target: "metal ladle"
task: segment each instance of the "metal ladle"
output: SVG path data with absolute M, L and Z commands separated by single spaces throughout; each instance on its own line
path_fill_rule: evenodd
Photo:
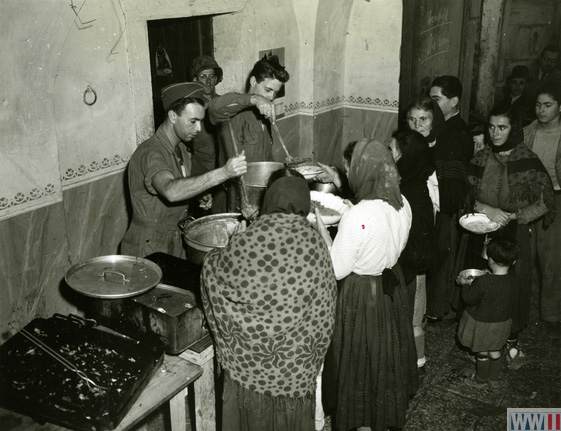
M 272 128 L 275 132 L 281 145 L 287 156 L 285 164 L 289 167 L 295 167 L 304 164 L 312 159 L 304 159 L 296 158 L 290 155 L 285 144 L 281 134 L 275 121 L 271 120 L 271 124 Z
M 245 184 L 244 176 L 242 175 L 238 178 L 240 179 L 241 191 L 242 211 L 242 215 L 249 221 L 253 220 L 256 216 L 259 210 L 259 208 L 253 205 L 249 204 L 246 191 Z M 231 123 L 228 123 L 228 126 L 234 148 L 235 154 L 237 157 L 239 154 L 236 137 L 235 136 Z

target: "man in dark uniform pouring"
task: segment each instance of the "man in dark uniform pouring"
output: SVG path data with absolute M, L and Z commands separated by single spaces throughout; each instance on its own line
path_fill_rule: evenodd
M 248 170 L 244 153 L 231 158 L 223 166 L 198 176 L 191 176 L 191 155 L 185 143 L 189 142 L 200 132 L 205 113 L 201 84 L 191 82 L 170 85 L 162 90 L 162 99 L 166 117 L 154 135 L 139 146 L 132 155 L 128 167 L 128 181 L 133 213 L 131 223 L 121 243 L 121 254 L 143 257 L 160 251 L 184 259 L 186 255 L 178 223 L 186 214 L 191 199 L 227 180 L 244 174 Z
M 214 98 L 209 102 L 208 111 L 210 120 L 218 129 L 219 155 L 219 166 L 223 166 L 226 160 L 241 151 L 245 151 L 248 162 L 260 162 L 273 160 L 271 123 L 275 122 L 275 106 L 273 101 L 289 79 L 289 74 L 279 62 L 278 57 L 274 56 L 269 59 L 262 59 L 256 62 L 249 76 L 246 87 L 246 93 L 242 94 L 233 92 Z M 228 193 L 216 194 L 212 212 L 239 211 L 239 187 L 230 182 L 225 184 Z

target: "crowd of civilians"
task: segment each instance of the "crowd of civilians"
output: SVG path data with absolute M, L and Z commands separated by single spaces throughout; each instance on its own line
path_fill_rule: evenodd
M 540 55 L 541 74 L 538 86 L 525 66 L 515 66 L 507 80 L 507 91 L 483 122 L 469 126 L 459 114 L 463 83 L 455 76 L 440 76 L 433 80 L 429 94 L 412 99 L 396 132 L 384 143 L 366 139 L 349 143 L 344 152 L 342 169 L 324 165 L 323 181 L 332 181 L 350 205 L 334 232 L 323 225 L 318 212 L 315 227 L 326 245 L 320 247 L 312 229 L 306 234 L 313 258 L 295 262 L 304 250 L 283 236 L 286 216 L 293 238 L 307 211 L 300 210 L 296 178 L 273 212 L 300 214 L 271 217 L 268 205 L 261 220 L 248 228 L 251 238 L 237 237 L 225 252 L 216 252 L 205 263 L 206 306 L 228 381 L 224 402 L 228 423 L 259 424 L 270 429 L 312 429 L 323 429 L 323 412 L 331 414 L 334 430 L 368 429 L 383 430 L 403 428 L 409 401 L 423 383 L 427 362 L 424 331 L 457 331 L 458 345 L 475 364 L 473 375 L 465 379 L 465 384 L 477 388 L 495 388 L 505 360 L 512 371 L 522 367 L 533 355 L 522 348 L 524 329 L 528 325 L 534 263 L 538 261 L 540 278 L 540 316 L 548 330 L 561 331 L 561 255 L 556 242 L 561 236 L 561 218 L 555 215 L 561 201 L 561 75 L 552 65 L 559 56 L 559 48 L 548 45 Z M 311 362 L 297 333 L 309 335 L 314 306 L 306 310 L 301 298 L 311 299 L 320 293 L 300 288 L 291 294 L 290 286 L 305 269 L 310 273 L 323 267 L 317 252 L 329 253 L 337 293 L 321 276 L 322 311 L 334 310 L 334 321 L 325 321 L 314 345 L 316 361 Z M 284 272 L 255 286 L 235 279 L 252 260 L 299 270 L 285 281 Z M 469 232 L 459 224 L 460 217 L 473 213 L 483 214 L 498 228 L 486 233 Z M 261 316 L 268 316 L 262 324 L 233 310 L 228 317 L 216 315 L 228 306 L 245 307 L 264 307 Z M 266 302 L 275 297 L 275 305 L 287 294 L 287 302 L 295 306 L 290 319 L 282 321 L 287 305 L 271 310 Z M 479 278 L 467 278 L 459 273 L 465 268 L 483 270 Z M 266 201 L 270 203 L 274 192 L 279 194 L 281 179 L 269 187 Z M 299 365 L 308 364 L 308 371 L 290 368 L 285 357 Z M 247 330 L 233 331 L 236 319 L 249 326 Z M 251 396 L 235 384 L 250 381 Z M 290 378 L 298 371 L 300 385 L 290 384 Z M 277 394 L 286 397 L 279 408 Z M 240 429 L 259 429 L 254 426 L 240 425 Z M 286 388 L 277 388 L 279 381 L 287 384 Z M 240 408 L 245 418 L 239 422 Z
M 203 308 L 215 343 L 217 358 L 225 376 L 222 409 L 223 430 L 322 430 L 324 413 L 331 414 L 336 430 L 369 429 L 380 431 L 403 428 L 409 401 L 424 382 L 425 368 L 430 366 L 425 353 L 425 331 L 457 331 L 458 344 L 475 363 L 474 373 L 464 383 L 475 388 L 495 387 L 504 360 L 513 371 L 531 360 L 532 352 L 523 351 L 524 328 L 528 325 L 533 266 L 537 261 L 540 278 L 540 316 L 548 330 L 561 332 L 561 217 L 555 214 L 561 203 L 561 72 L 555 67 L 560 55 L 558 46 L 549 45 L 541 53 L 535 74 L 522 64 L 512 68 L 504 95 L 484 121 L 468 125 L 459 110 L 463 89 L 459 78 L 447 75 L 434 78 L 428 94 L 410 101 L 398 128 L 386 142 L 364 139 L 346 145 L 340 168 L 317 163 L 324 169 L 321 180 L 333 183 L 348 205 L 335 231 L 325 226 L 317 209 L 314 225 L 306 220 L 311 207 L 307 182 L 296 172 L 288 168 L 271 177 L 259 218 L 233 235 L 227 247 L 210 251 L 202 267 Z M 214 85 L 222 79 L 222 71 L 212 58 L 203 58 L 191 74 L 202 83 L 164 89 L 170 106 L 163 126 L 156 134 L 173 163 L 193 157 L 193 171 L 207 179 L 204 183 L 188 176 L 182 163 L 177 164 L 176 180 L 165 168 L 166 160 L 152 170 L 155 180 L 146 179 L 138 150 L 138 176 L 135 191 L 150 185 L 141 210 L 152 197 L 171 195 L 176 183 L 190 189 L 180 199 L 198 198 L 202 209 L 236 209 L 236 178 L 247 171 L 247 162 L 269 160 L 275 116 L 272 101 L 289 75 L 277 61 L 259 60 L 251 74 L 246 94 L 215 95 Z M 497 228 L 484 234 L 465 230 L 458 221 L 471 212 L 484 215 Z M 208 129 L 218 126 L 218 144 L 203 154 L 196 148 L 208 146 L 195 128 L 205 117 L 203 108 L 210 111 Z M 136 215 L 137 227 L 158 226 L 153 217 Z M 181 140 L 192 143 L 189 154 L 176 154 L 173 149 Z M 485 274 L 475 279 L 459 275 L 463 269 L 480 269 Z M 139 243 L 130 231 L 123 245 Z M 141 240 L 142 248 L 163 235 Z M 175 106 L 180 95 L 187 108 Z M 187 210 L 180 206 L 174 219 Z

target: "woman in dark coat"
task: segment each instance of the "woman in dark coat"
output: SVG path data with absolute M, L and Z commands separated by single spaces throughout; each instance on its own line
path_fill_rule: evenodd
M 425 352 L 425 336 L 423 326 L 423 321 L 426 310 L 426 272 L 433 268 L 436 262 L 436 233 L 434 221 L 433 205 L 427 184 L 428 177 L 434 172 L 434 163 L 424 137 L 421 133 L 408 129 L 395 131 L 389 144 L 401 178 L 400 185 L 401 193 L 405 196 L 411 207 L 412 213 L 412 223 L 407 244 L 399 259 L 404 275 L 410 302 L 410 306 L 413 311 L 412 321 L 417 353 L 417 363 L 420 378 L 424 378 L 426 361 Z

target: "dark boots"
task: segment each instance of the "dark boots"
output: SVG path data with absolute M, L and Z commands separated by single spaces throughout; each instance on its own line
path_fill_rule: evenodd
M 500 357 L 495 359 L 491 358 L 489 360 L 489 384 L 493 387 L 497 387 L 498 385 L 498 379 L 501 372 L 503 360 L 503 356 L 501 355 Z
M 478 356 L 476 359 L 476 374 L 475 379 L 480 383 L 486 383 L 489 381 L 490 373 L 490 357 L 482 357 Z
M 467 378 L 463 381 L 470 386 L 478 388 L 483 388 L 487 386 L 487 384 L 494 388 L 498 387 L 498 380 L 502 367 L 502 356 L 496 359 L 489 358 L 488 356 L 477 356 L 476 361 L 476 374 L 474 378 Z
M 464 379 L 464 383 L 472 387 L 480 389 L 486 388 L 489 380 L 490 366 L 490 359 L 486 356 L 481 356 L 479 354 L 476 358 L 476 374 L 473 378 L 471 377 Z

